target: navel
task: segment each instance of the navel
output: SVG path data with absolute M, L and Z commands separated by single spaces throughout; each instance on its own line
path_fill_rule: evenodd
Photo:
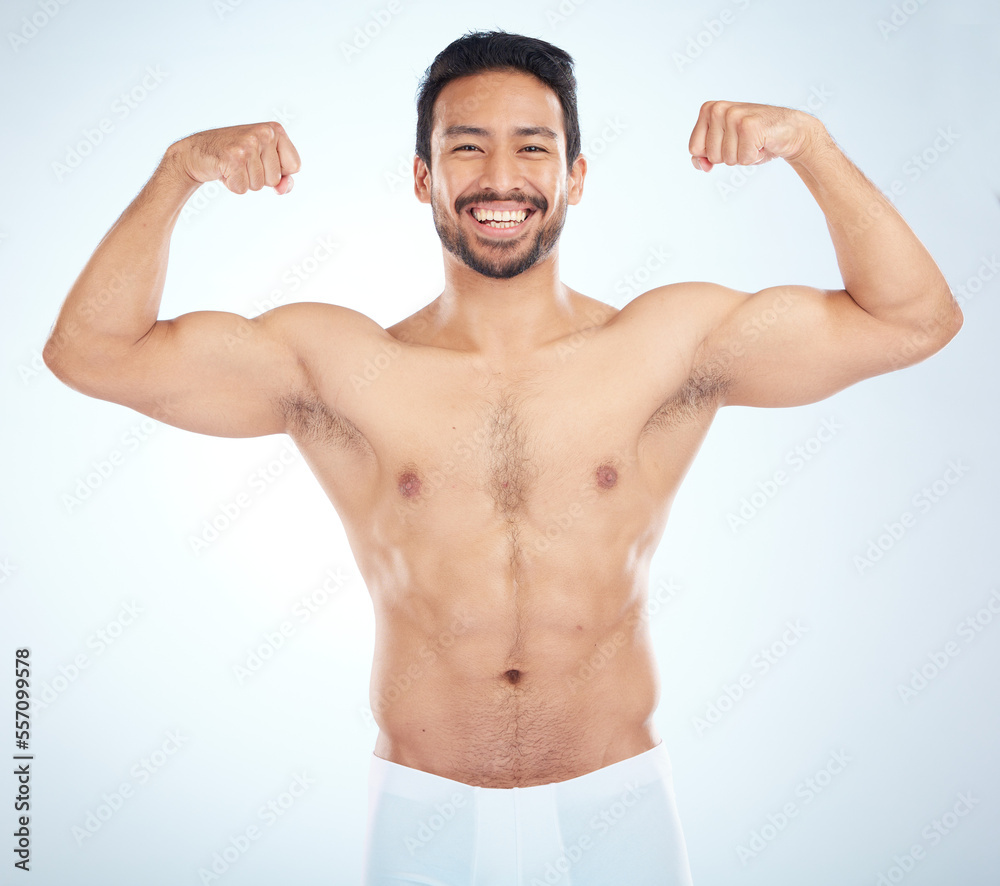
M 606 489 L 610 489 L 616 485 L 618 477 L 616 469 L 610 465 L 604 464 L 597 468 L 596 473 L 597 482 L 600 487 Z
M 419 494 L 421 486 L 420 480 L 416 473 L 407 470 L 399 475 L 397 483 L 397 487 L 401 495 L 407 498 L 414 498 Z
M 516 669 L 510 669 L 502 675 L 512 684 L 518 683 L 521 678 L 521 672 Z

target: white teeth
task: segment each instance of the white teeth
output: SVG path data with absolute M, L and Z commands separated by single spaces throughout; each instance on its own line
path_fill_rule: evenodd
M 482 210 L 474 209 L 473 214 L 477 221 L 484 222 L 496 222 L 495 227 L 509 227 L 522 222 L 526 219 L 528 212 L 524 210 L 513 211 L 505 210 Z

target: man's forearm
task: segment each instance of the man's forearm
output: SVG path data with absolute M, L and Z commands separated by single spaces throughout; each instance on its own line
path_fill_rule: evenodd
M 823 126 L 817 120 L 813 136 L 799 156 L 788 161 L 802 179 L 825 214 L 846 290 L 859 305 L 878 319 L 904 327 L 911 326 L 924 331 L 940 326 L 943 335 L 961 324 L 961 313 L 938 266 L 893 205 L 843 153 Z
M 170 148 L 148 182 L 104 237 L 72 287 L 63 305 L 44 351 L 45 362 L 56 371 L 95 359 L 99 345 L 100 356 L 113 356 L 118 347 L 127 348 L 143 336 L 156 322 L 166 274 L 170 237 L 183 205 L 199 186 L 179 169 Z

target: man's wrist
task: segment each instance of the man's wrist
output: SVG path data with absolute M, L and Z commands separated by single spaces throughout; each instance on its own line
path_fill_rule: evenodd
M 803 111 L 799 111 L 803 118 L 803 126 L 805 132 L 801 149 L 791 156 L 785 158 L 788 163 L 798 169 L 807 169 L 832 151 L 837 149 L 836 143 L 822 122 L 817 118 Z
M 170 145 L 164 154 L 153 176 L 159 184 L 182 196 L 186 199 L 198 189 L 202 183 L 191 176 L 183 159 L 182 140 Z

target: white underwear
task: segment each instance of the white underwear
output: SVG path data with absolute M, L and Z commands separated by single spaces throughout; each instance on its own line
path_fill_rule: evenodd
M 364 886 L 624 886 L 690 886 L 691 880 L 685 844 L 675 805 L 669 756 L 662 742 L 650 750 L 578 777 L 543 785 L 505 789 L 472 786 L 372 756 L 370 765 L 368 833 Z

